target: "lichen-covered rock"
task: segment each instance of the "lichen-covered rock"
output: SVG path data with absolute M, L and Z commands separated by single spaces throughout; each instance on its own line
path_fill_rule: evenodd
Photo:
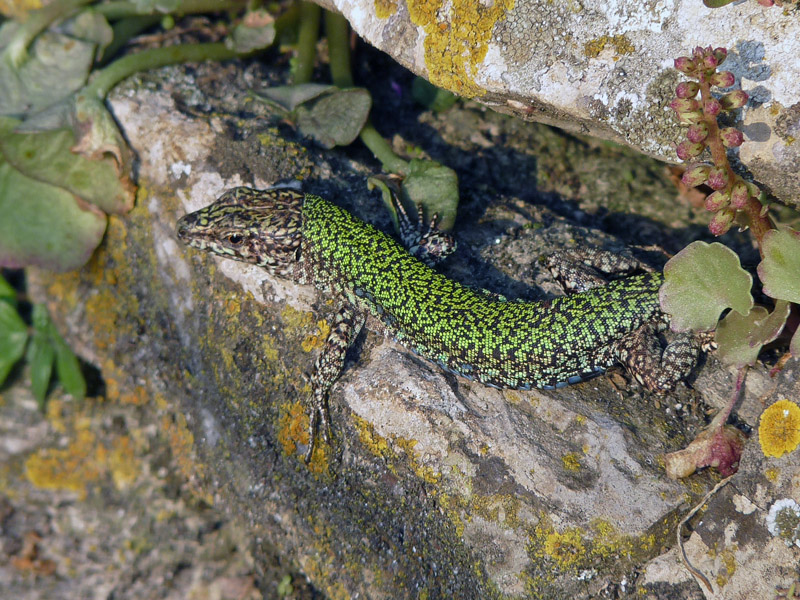
M 698 399 L 687 387 L 665 398 L 646 397 L 612 375 L 555 392 L 498 391 L 451 375 L 374 333 L 365 335 L 331 395 L 336 445 L 319 447 L 309 465 L 302 462 L 307 422 L 304 405 L 309 389 L 306 377 L 327 330 L 332 308 L 316 290 L 286 283 L 253 266 L 215 258 L 178 245 L 173 231 L 176 218 L 211 202 L 225 188 L 245 184 L 263 186 L 288 177 L 306 178 L 309 191 L 324 195 L 385 229 L 389 223 L 363 185 L 370 168 L 342 150 L 317 155 L 278 134 L 268 108 L 250 104 L 253 119 L 224 111 L 246 97 L 239 73 L 206 65 L 196 79 L 225 91 L 223 99 L 201 98 L 191 79 L 177 69 L 165 83 L 121 89 L 110 105 L 140 161 L 137 206 L 127 219 L 111 218 L 106 241 L 91 262 L 76 275 L 33 274 L 33 292 L 45 300 L 75 350 L 101 368 L 109 389 L 145 388 L 173 409 L 185 435 L 175 440 L 182 471 L 194 477 L 202 493 L 252 530 L 254 543 L 267 538 L 328 597 L 479 598 L 496 597 L 589 598 L 604 594 L 659 598 L 689 597 L 700 589 L 675 560 L 659 558 L 674 543 L 675 527 L 691 498 L 700 498 L 712 483 L 707 472 L 682 483 L 667 479 L 660 456 L 687 444 L 703 420 L 683 409 Z M 557 212 L 518 199 L 482 204 L 481 216 L 458 230 L 463 249 L 444 266 L 450 277 L 511 296 L 537 294 L 534 283 L 546 283 L 535 262 L 538 255 L 586 235 L 596 243 L 609 243 L 608 235 L 570 226 Z M 175 96 L 207 107 L 205 118 L 180 112 Z M 518 176 L 527 156 L 510 151 L 491 166 L 507 163 Z M 721 391 L 728 383 L 697 379 L 696 386 Z M 654 224 L 641 218 L 642 229 L 655 232 Z M 439 120 L 441 135 L 456 135 Z M 475 131 L 488 127 L 475 115 Z M 484 188 L 464 195 L 493 195 Z M 560 205 L 562 213 L 576 214 L 575 208 Z
M 737 82 L 751 97 L 741 115 L 745 142 L 737 156 L 752 175 L 785 203 L 797 206 L 800 193 L 800 146 L 795 142 L 800 134 L 800 23 L 791 9 L 766 8 L 754 2 L 741 2 L 713 10 L 694 0 L 660 3 L 619 0 L 597 3 L 518 0 L 427 2 L 416 0 L 320 0 L 320 4 L 339 10 L 363 38 L 436 85 L 516 116 L 624 143 L 663 160 L 677 161 L 673 146 L 682 133 L 668 108 L 680 75 L 672 69 L 672 61 L 697 46 L 728 47 L 729 54 L 724 68 L 733 72 Z

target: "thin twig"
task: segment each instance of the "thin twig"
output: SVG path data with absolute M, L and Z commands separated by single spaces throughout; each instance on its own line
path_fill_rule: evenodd
M 703 573 L 693 566 L 687 557 L 682 538 L 682 532 L 685 525 L 701 508 L 705 503 L 733 478 L 733 474 L 718 483 L 704 497 L 701 502 L 694 507 L 681 521 L 678 526 L 676 534 L 678 546 L 680 549 L 683 562 L 690 573 L 713 594 L 713 589 L 710 582 Z

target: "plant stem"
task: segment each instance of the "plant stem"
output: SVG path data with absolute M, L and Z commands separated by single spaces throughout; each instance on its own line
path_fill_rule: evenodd
M 723 191 L 729 194 L 735 183 L 741 179 L 733 170 L 727 157 L 727 151 L 722 141 L 720 130 L 716 117 L 708 115 L 704 113 L 703 117 L 709 132 L 705 141 L 711 153 L 714 164 L 726 170 L 728 185 Z M 756 199 L 751 197 L 746 206 L 743 210 L 748 218 L 750 228 L 757 242 L 760 253 L 764 234 L 774 227 L 768 218 L 761 215 L 761 203 Z M 700 77 L 699 84 L 703 106 L 713 99 L 709 84 L 704 77 Z
M 234 50 L 227 48 L 224 43 L 188 44 L 161 48 L 149 49 L 138 53 L 125 56 L 99 71 L 85 89 L 84 93 L 88 96 L 95 95 L 100 98 L 104 98 L 114 86 L 124 79 L 138 72 L 175 64 L 187 62 L 220 61 L 236 57 L 241 55 Z
M 326 34 L 328 42 L 331 77 L 334 85 L 342 89 L 354 86 L 350 63 L 349 26 L 343 15 L 326 10 L 325 15 Z
M 321 8 L 317 5 L 310 2 L 302 1 L 300 11 L 300 28 L 298 38 L 298 53 L 296 59 L 293 81 L 295 85 L 307 83 L 311 81 L 313 73 L 316 46 L 319 30 Z
M 122 19 L 116 22 L 113 27 L 113 37 L 112 41 L 104 50 L 100 61 L 100 65 L 104 65 L 108 63 L 130 39 L 142 31 L 160 22 L 163 17 L 160 15 L 138 15 Z
M 246 5 L 246 0 L 228 0 L 223 3 L 218 0 L 182 0 L 177 11 L 164 11 L 154 8 L 148 13 L 144 12 L 139 3 L 121 0 L 97 5 L 94 10 L 111 20 L 119 19 L 132 16 L 141 16 L 146 14 L 163 16 L 167 14 L 178 16 L 200 13 L 228 11 L 236 10 Z
M 388 143 L 378 132 L 369 120 L 362 129 L 359 136 L 361 140 L 381 163 L 384 171 L 407 175 L 409 172 L 409 163 L 395 154 Z

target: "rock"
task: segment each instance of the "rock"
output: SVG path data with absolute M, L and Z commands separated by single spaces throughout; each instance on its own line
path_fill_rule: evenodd
M 448 2 L 323 0 L 318 3 L 341 12 L 361 37 L 436 85 L 506 113 L 625 144 L 662 160 L 676 162 L 675 143 L 686 132 L 678 126 L 667 106 L 681 77 L 672 67 L 674 58 L 690 54 L 695 46 L 727 47 L 729 53 L 724 69 L 734 72 L 737 84 L 751 96 L 738 124 L 746 135 L 738 156 L 743 168 L 781 201 L 797 207 L 800 194 L 800 149 L 795 142 L 800 132 L 800 63 L 800 24 L 789 9 L 766 8 L 754 2 L 742 2 L 711 10 L 694 0 L 655 4 L 624 0 L 607 3 L 547 2 L 540 0 L 498 0 L 491 2 Z
M 226 188 L 243 184 L 263 186 L 288 177 L 302 177 L 311 192 L 324 195 L 387 230 L 389 223 L 377 199 L 366 194 L 365 179 L 371 168 L 346 151 L 316 152 L 301 147 L 288 130 L 280 136 L 268 108 L 250 103 L 248 118 L 236 110 L 246 95 L 242 72 L 207 64 L 192 73 L 170 68 L 155 85 L 127 84 L 112 95 L 111 107 L 139 159 L 139 192 L 135 209 L 124 219 L 111 217 L 105 242 L 87 266 L 73 274 L 31 273 L 32 295 L 44 300 L 73 348 L 101 369 L 108 390 L 145 388 L 186 432 L 176 442 L 182 471 L 192 474 L 203 494 L 252 532 L 255 547 L 265 540 L 305 573 L 314 588 L 327 596 L 462 598 L 510 597 L 587 598 L 610 594 L 667 598 L 697 596 L 699 588 L 673 559 L 658 558 L 674 544 L 676 526 L 691 499 L 699 499 L 714 482 L 707 472 L 680 483 L 667 479 L 660 456 L 686 445 L 704 421 L 694 411 L 678 409 L 696 404 L 697 394 L 684 387 L 666 398 L 645 397 L 622 378 L 607 376 L 559 391 L 503 392 L 457 378 L 372 332 L 362 337 L 331 397 L 336 445 L 322 445 L 308 466 L 301 460 L 305 445 L 307 377 L 333 309 L 315 289 L 284 283 L 255 267 L 213 257 L 178 245 L 173 230 L 178 217 L 209 203 Z M 541 206 L 506 197 L 483 205 L 465 202 L 466 211 L 483 213 L 457 229 L 463 247 L 444 267 L 449 276 L 511 296 L 544 294 L 533 287 L 546 281 L 536 265 L 537 255 L 581 237 L 612 244 L 607 234 L 572 225 L 541 198 Z M 510 151 L 503 159 L 517 175 L 528 157 Z M 581 219 L 591 219 L 573 206 L 551 200 L 550 205 Z M 222 99 L 202 97 L 195 80 L 225 95 Z M 183 112 L 187 97 L 208 110 Z M 492 190 L 474 188 L 467 195 L 493 197 Z M 657 226 L 639 217 L 639 225 L 653 232 Z

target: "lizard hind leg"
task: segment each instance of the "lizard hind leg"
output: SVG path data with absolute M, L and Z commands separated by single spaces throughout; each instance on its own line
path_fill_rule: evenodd
M 541 259 L 544 265 L 567 293 L 580 293 L 607 284 L 610 278 L 622 275 L 626 276 L 638 272 L 653 271 L 650 267 L 627 252 L 616 252 L 588 246 L 558 251 Z
M 662 350 L 656 331 L 651 324 L 639 328 L 615 343 L 613 349 L 614 357 L 622 363 L 641 385 L 653 392 L 668 392 L 675 388 L 677 384 L 688 376 L 696 365 L 700 348 L 695 334 L 687 333 L 679 334 Z
M 347 351 L 356 339 L 365 322 L 365 314 L 346 302 L 336 313 L 331 330 L 315 363 L 311 378 L 312 394 L 309 418 L 309 443 L 304 459 L 307 464 L 311 460 L 319 427 L 322 426 L 322 434 L 326 443 L 331 444 L 331 427 L 328 406 L 328 395 L 331 388 L 342 372 Z

